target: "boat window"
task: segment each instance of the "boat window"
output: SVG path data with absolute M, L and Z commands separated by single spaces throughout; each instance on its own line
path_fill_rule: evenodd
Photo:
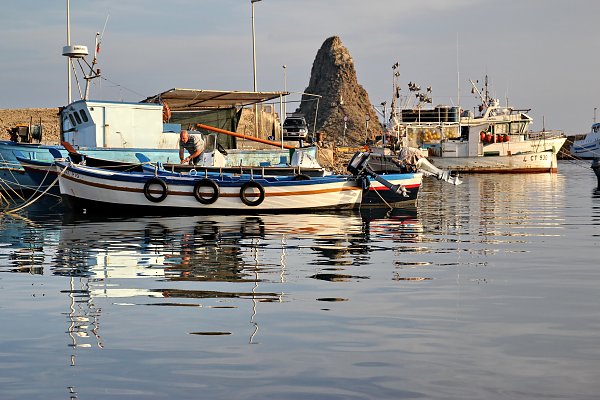
M 523 133 L 525 129 L 525 123 L 520 122 L 522 123 L 513 122 L 511 125 L 510 129 L 510 133 L 516 134 L 521 133 Z
M 82 121 L 78 113 L 77 112 L 73 112 L 75 113 L 73 114 L 78 124 L 81 124 L 82 122 Z
M 76 125 L 76 122 L 72 114 L 68 113 L 70 114 L 67 114 L 73 127 Z
M 509 125 L 507 124 L 498 124 L 494 126 L 494 133 L 497 134 L 508 134 L 509 132 Z
M 84 122 L 88 122 L 88 119 L 89 121 L 86 111 L 82 109 L 81 111 L 80 109 L 80 114 L 82 119 L 83 119 Z

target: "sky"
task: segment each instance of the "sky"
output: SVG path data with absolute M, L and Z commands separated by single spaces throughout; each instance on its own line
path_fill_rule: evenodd
M 297 106 L 298 94 L 308 86 L 313 61 L 323 42 L 331 36 L 339 36 L 352 57 L 359 82 L 367 91 L 372 104 L 390 103 L 393 91 L 393 64 L 399 62 L 401 95 L 408 95 L 408 81 L 432 88 L 433 104 L 459 105 L 468 110 L 478 105 L 468 79 L 482 81 L 488 75 L 491 95 L 516 108 L 531 109 L 530 115 L 534 118 L 533 130 L 556 129 L 571 135 L 588 132 L 594 118 L 594 108 L 600 106 L 600 54 L 598 47 L 597 19 L 600 14 L 600 0 L 584 0 L 262 0 L 254 3 L 257 90 L 262 91 L 290 91 L 288 110 Z M 172 88 L 253 91 L 252 8 L 251 0 L 71 0 L 71 43 L 85 45 L 93 51 L 95 33 L 104 31 L 98 64 L 104 78 L 93 82 L 90 98 L 100 100 L 137 101 Z M 0 18 L 0 108 L 58 107 L 67 104 L 67 60 L 61 54 L 66 41 L 66 0 L 5 0 Z

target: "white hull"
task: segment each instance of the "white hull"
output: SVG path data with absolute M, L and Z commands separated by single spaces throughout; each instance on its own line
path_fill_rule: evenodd
M 574 141 L 570 149 L 571 155 L 577 158 L 590 159 L 600 157 L 600 123 L 594 123 L 590 132 L 583 139 Z
M 242 194 L 241 185 L 249 180 L 221 179 L 213 179 L 219 186 L 218 196 L 212 204 L 203 204 L 194 195 L 194 185 L 204 177 L 173 177 L 161 176 L 160 178 L 166 185 L 166 197 L 160 201 L 152 201 L 148 197 L 160 198 L 165 190 L 158 184 L 147 185 L 148 180 L 155 178 L 152 174 L 114 172 L 82 166 L 70 166 L 65 170 L 66 163 L 58 163 L 60 191 L 73 204 L 102 207 L 108 205 L 127 208 L 134 211 L 141 209 L 171 210 L 184 213 L 197 212 L 243 212 L 253 213 L 321 209 L 351 209 L 360 206 L 362 190 L 354 179 L 347 179 L 343 177 L 325 177 L 302 181 L 292 181 L 288 178 L 279 179 L 273 178 L 252 180 L 261 186 L 264 191 L 264 199 L 260 200 L 259 190 L 249 188 Z M 213 192 L 206 186 L 202 190 L 203 197 L 210 197 Z M 242 197 L 248 200 L 257 205 L 248 205 L 244 203 Z
M 437 106 L 433 108 L 422 108 L 421 103 L 415 108 L 401 109 L 402 121 L 395 121 L 394 129 L 404 146 L 424 148 L 434 165 L 439 168 L 465 172 L 544 172 L 557 170 L 556 155 L 567 140 L 562 132 L 554 131 L 531 132 L 529 129 L 532 119 L 526 112 L 509 106 L 500 106 L 499 101 L 488 96 L 486 76 L 485 92 L 480 91 L 472 80 L 473 89 L 481 98 L 479 109 L 480 114 L 476 116 L 469 110 L 461 110 L 457 107 Z M 417 97 L 422 101 L 421 92 Z
M 496 172 L 501 173 L 507 172 L 516 173 L 551 172 L 557 172 L 557 160 L 556 153 L 551 151 L 499 156 L 455 157 L 431 157 L 431 162 L 438 168 L 468 173 L 492 173 Z

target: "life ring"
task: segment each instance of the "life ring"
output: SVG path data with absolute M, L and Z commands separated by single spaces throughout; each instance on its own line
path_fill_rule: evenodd
M 164 123 L 168 121 L 171 117 L 172 114 L 170 108 L 166 102 L 164 102 L 163 105 L 163 121 Z
M 257 206 L 261 204 L 264 200 L 265 196 L 265 192 L 263 186 L 259 183 L 255 181 L 248 181 L 241 186 L 240 193 L 240 197 L 243 203 L 249 206 Z M 258 193 L 258 198 L 254 200 L 250 200 L 248 194 L 245 192 L 249 189 L 251 189 L 252 197 L 254 197 L 254 189 L 258 190 L 259 194 Z
M 207 178 L 203 178 L 196 183 L 194 187 L 194 196 L 200 203 L 208 205 L 214 203 L 218 199 L 220 192 L 219 187 L 216 182 L 212 180 Z M 208 197 L 204 197 L 201 190 L 206 187 L 212 190 L 212 193 Z
M 161 178 L 153 177 L 146 181 L 144 185 L 144 195 L 149 201 L 157 203 L 163 201 L 167 197 L 168 193 L 168 189 L 166 184 Z M 150 187 L 153 185 L 159 185 L 161 188 L 160 195 L 157 197 L 153 196 Z

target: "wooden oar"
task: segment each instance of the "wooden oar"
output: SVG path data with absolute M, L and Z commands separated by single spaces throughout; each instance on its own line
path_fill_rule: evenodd
M 210 126 L 202 124 L 196 124 L 197 128 L 205 129 L 211 131 L 224 134 L 257 142 L 266 144 L 277 147 L 281 147 L 287 149 L 295 149 L 296 147 L 278 142 L 273 141 L 259 138 L 253 136 L 249 136 L 244 134 L 233 132 Z

